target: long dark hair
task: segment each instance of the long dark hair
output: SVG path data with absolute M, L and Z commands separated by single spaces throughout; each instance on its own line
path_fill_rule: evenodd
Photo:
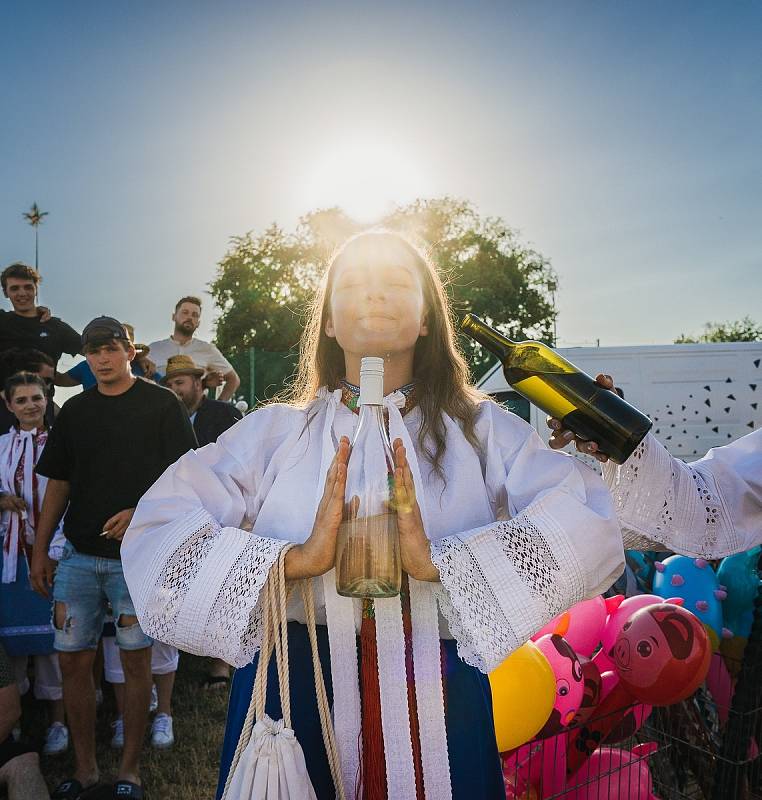
M 335 338 L 326 335 L 325 328 L 330 311 L 330 299 L 337 264 L 359 247 L 372 249 L 375 243 L 379 252 L 385 252 L 390 244 L 412 255 L 423 289 L 428 335 L 419 337 L 415 347 L 413 373 L 418 388 L 417 401 L 423 418 L 418 437 L 420 445 L 436 472 L 442 476 L 441 460 L 445 450 L 445 427 L 441 414 L 446 413 L 461 424 L 465 435 L 472 445 L 478 447 L 474 429 L 477 403 L 486 397 L 470 384 L 468 367 L 457 344 L 449 301 L 442 282 L 432 261 L 414 244 L 398 233 L 386 230 L 375 230 L 357 234 L 345 242 L 333 255 L 313 302 L 308 321 L 301 339 L 299 365 L 295 380 L 284 400 L 304 409 L 314 400 L 320 387 L 336 388 L 345 374 L 344 353 Z

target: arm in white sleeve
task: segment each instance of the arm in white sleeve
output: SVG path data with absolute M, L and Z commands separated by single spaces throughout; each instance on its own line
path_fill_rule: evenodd
M 664 549 L 691 556 L 712 559 L 747 550 L 762 543 L 762 429 L 749 434 L 728 445 L 710 450 L 703 459 L 687 464 L 673 457 L 650 433 L 624 465 L 604 464 L 603 475 L 612 493 L 623 532 L 625 547 L 633 549 Z
M 268 433 L 268 410 L 247 417 L 220 437 L 217 443 L 186 454 L 167 470 L 142 498 L 120 548 L 125 575 L 142 629 L 152 637 L 194 654 L 218 657 L 237 667 L 250 663 L 262 639 L 258 596 L 272 565 L 286 541 L 253 534 L 251 528 L 261 504 L 263 478 L 273 446 L 272 435 Z
M 621 536 L 609 493 L 598 476 L 575 458 L 550 450 L 531 427 L 490 404 L 481 414 L 478 430 L 486 454 L 485 481 L 494 505 L 510 518 L 431 543 L 432 559 L 439 570 L 441 579 L 440 606 L 457 641 L 461 658 L 485 672 L 492 670 L 550 619 L 580 600 L 604 592 L 624 570 L 624 558 Z

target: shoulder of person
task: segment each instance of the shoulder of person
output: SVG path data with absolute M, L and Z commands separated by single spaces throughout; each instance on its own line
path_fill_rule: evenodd
M 150 350 L 164 346 L 170 343 L 172 338 L 168 337 L 161 340 L 157 340 L 149 343 L 148 346 Z
M 485 399 L 478 402 L 475 423 L 475 431 L 478 438 L 482 441 L 486 439 L 494 439 L 496 443 L 507 444 L 521 444 L 537 432 L 530 424 L 520 417 L 493 400 Z
M 218 442 L 227 436 L 244 436 L 248 438 L 262 440 L 284 438 L 295 432 L 298 433 L 303 430 L 308 421 L 307 410 L 282 403 L 272 403 L 256 409 L 246 414 L 240 422 L 226 431 L 219 437 Z
M 180 402 L 174 392 L 168 388 L 157 383 L 152 380 L 139 376 L 135 376 L 136 382 L 140 391 L 146 393 L 151 394 L 161 401 L 162 400 L 169 405 L 179 404 Z

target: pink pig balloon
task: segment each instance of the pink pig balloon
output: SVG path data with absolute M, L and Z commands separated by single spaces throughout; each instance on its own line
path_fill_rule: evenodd
M 603 747 L 594 752 L 580 770 L 569 779 L 567 791 L 558 796 L 558 800 L 630 800 L 659 800 L 653 792 L 653 783 L 646 759 L 658 748 L 654 742 L 636 745 L 631 752 L 608 747 Z
M 649 605 L 660 604 L 666 602 L 682 606 L 683 602 L 681 598 L 671 598 L 667 600 L 657 595 L 643 594 L 624 599 L 609 616 L 601 635 L 601 648 L 595 655 L 593 659 L 601 673 L 615 669 L 613 659 L 612 649 L 622 628 L 632 614 L 640 609 Z
M 533 642 L 545 635 L 560 632 L 578 655 L 587 658 L 591 658 L 600 641 L 608 615 L 614 612 L 624 598 L 623 594 L 607 599 L 600 596 L 579 602 L 554 619 L 542 628 L 532 637 Z
M 554 707 L 548 720 L 538 736 L 554 734 L 571 724 L 582 701 L 584 689 L 582 666 L 576 653 L 564 638 L 557 634 L 548 634 L 537 640 L 536 645 L 548 661 L 555 675 L 557 691 Z

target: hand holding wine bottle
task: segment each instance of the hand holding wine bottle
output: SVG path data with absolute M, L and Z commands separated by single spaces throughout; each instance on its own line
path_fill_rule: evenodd
M 396 438 L 393 445 L 395 469 L 394 478 L 394 497 L 399 535 L 402 569 L 411 577 L 418 580 L 435 582 L 439 580 L 439 574 L 431 559 L 430 542 L 426 535 L 420 510 L 416 497 L 414 481 L 406 456 L 406 450 L 401 439 Z
M 574 432 L 564 427 L 561 421 L 553 417 L 547 417 L 547 426 L 553 430 L 548 443 L 552 449 L 562 449 L 573 440 L 578 451 L 591 456 L 603 463 L 609 460 L 607 455 L 598 452 L 598 442 L 589 441 L 576 436 Z M 610 375 L 598 374 L 595 379 L 598 384 L 610 391 L 614 391 L 614 381 Z
M 286 580 L 296 580 L 302 578 L 318 577 L 331 570 L 334 566 L 337 535 L 344 511 L 347 465 L 350 449 L 349 438 L 343 436 L 327 474 L 323 495 L 319 504 L 311 534 L 305 542 L 292 548 L 286 555 L 284 566 Z

